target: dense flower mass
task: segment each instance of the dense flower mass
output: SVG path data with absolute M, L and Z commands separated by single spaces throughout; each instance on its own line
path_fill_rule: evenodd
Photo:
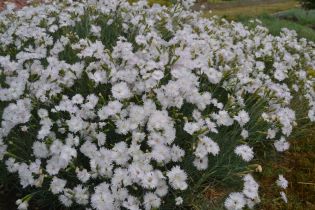
M 314 88 L 315 44 L 304 39 L 298 40 L 295 32 L 284 29 L 279 37 L 269 35 L 267 29 L 259 25 L 251 28 L 238 23 L 216 18 L 204 19 L 199 13 L 188 10 L 193 1 L 182 1 L 182 6 L 178 5 L 168 8 L 157 5 L 149 6 L 147 2 L 142 0 L 132 4 L 124 0 L 82 0 L 73 2 L 69 0 L 26 7 L 17 11 L 9 8 L 0 13 L 0 99 L 1 103 L 0 158 L 4 161 L 9 172 L 17 173 L 23 188 L 31 187 L 46 191 L 57 197 L 64 206 L 100 210 L 131 209 L 163 209 L 163 205 L 171 205 L 174 209 L 181 205 L 188 205 L 185 200 L 186 192 L 195 190 L 207 181 L 203 175 L 209 174 L 217 179 L 228 174 L 248 171 L 243 177 L 244 186 L 242 191 L 231 193 L 224 203 L 227 209 L 253 208 L 259 201 L 259 185 L 245 167 L 254 159 L 257 142 L 271 143 L 279 153 L 289 148 L 288 138 L 296 124 L 296 116 L 290 105 L 294 94 L 298 93 L 309 102 L 308 117 L 315 122 L 315 92 Z M 27 209 L 29 201 L 35 193 L 17 201 L 20 209 Z M 282 175 L 277 182 L 283 189 L 288 185 Z

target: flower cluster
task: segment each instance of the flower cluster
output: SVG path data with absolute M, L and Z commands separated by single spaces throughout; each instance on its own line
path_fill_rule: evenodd
M 315 92 L 314 88 L 315 44 L 304 39 L 298 40 L 295 32 L 284 29 L 279 37 L 269 35 L 267 29 L 261 26 L 249 28 L 237 23 L 216 18 L 204 19 L 199 13 L 188 10 L 193 1 L 182 1 L 183 5 L 168 8 L 157 5 L 149 6 L 147 2 L 142 0 L 132 4 L 124 0 L 68 0 L 61 3 L 51 2 L 35 6 L 29 6 L 17 11 L 10 8 L 0 13 L 0 108 L 2 114 L 0 132 L 0 157 L 5 163 L 9 172 L 18 173 L 23 188 L 32 187 L 51 192 L 66 208 L 77 204 L 87 209 L 110 210 L 125 208 L 130 210 L 162 208 L 170 196 L 174 205 L 185 205 L 185 197 L 181 192 L 194 188 L 194 182 L 199 175 L 221 167 L 220 154 L 245 162 L 251 162 L 255 156 L 254 147 L 257 142 L 273 142 L 276 150 L 281 152 L 290 148 L 287 139 L 296 123 L 295 114 L 290 105 L 294 93 L 299 93 L 309 101 L 309 119 L 315 122 Z M 226 209 L 241 209 L 247 206 L 251 208 L 259 202 L 258 185 L 251 175 L 247 174 L 243 177 L 244 187 L 243 192 L 230 194 L 225 203 Z M 27 209 L 29 196 L 17 201 L 20 209 Z M 284 181 L 279 180 L 281 186 L 287 185 Z

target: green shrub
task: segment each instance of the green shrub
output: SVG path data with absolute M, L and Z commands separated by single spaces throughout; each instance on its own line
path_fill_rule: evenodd
M 313 0 L 300 0 L 301 6 L 306 9 L 308 10 L 313 9 L 315 9 L 315 1 Z

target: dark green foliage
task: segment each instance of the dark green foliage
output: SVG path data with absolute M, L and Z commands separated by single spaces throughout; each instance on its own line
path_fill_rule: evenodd
M 310 10 L 311 9 L 315 9 L 315 0 L 300 0 L 301 6 L 305 9 Z

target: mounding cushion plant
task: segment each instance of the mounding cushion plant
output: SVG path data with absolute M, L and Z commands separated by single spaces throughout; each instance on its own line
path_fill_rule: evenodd
M 308 116 L 311 121 L 315 121 L 315 94 L 314 90 L 315 44 L 304 39 L 298 39 L 295 32 L 284 29 L 280 36 L 269 35 L 267 29 L 261 26 L 250 27 L 218 18 L 204 19 L 199 13 L 188 10 L 193 1 L 182 1 L 168 7 L 141 1 L 131 3 L 123 0 L 75 1 L 68 0 L 59 2 L 53 1 L 16 10 L 10 7 L 0 13 L 0 157 L 9 172 L 17 174 L 22 188 L 29 192 L 17 201 L 18 209 L 27 209 L 30 202 L 49 198 L 45 205 L 51 206 L 60 204 L 70 209 L 118 210 L 123 209 L 190 209 L 191 199 L 203 190 L 206 183 L 234 186 L 235 190 L 226 199 L 223 205 L 228 209 L 254 208 L 259 202 L 259 185 L 254 178 L 255 167 L 260 160 L 255 151 L 261 149 L 283 152 L 289 148 L 288 139 L 296 123 L 295 111 L 291 107 L 292 96 L 298 94 L 309 102 Z M 277 184 L 284 189 L 287 185 L 285 178 L 280 176 Z

